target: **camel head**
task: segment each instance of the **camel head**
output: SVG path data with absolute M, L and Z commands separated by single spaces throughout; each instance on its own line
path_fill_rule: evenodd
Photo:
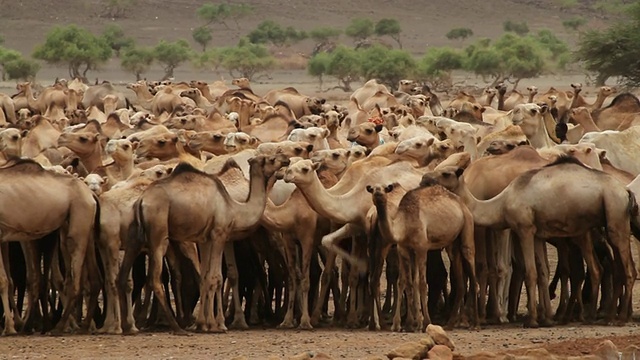
M 581 124 L 585 122 L 590 118 L 591 118 L 591 114 L 589 110 L 585 107 L 578 107 L 569 110 L 569 116 L 571 121 L 576 124 Z
M 322 165 L 319 163 L 313 163 L 311 160 L 305 159 L 290 165 L 289 166 L 285 173 L 284 181 L 288 183 L 301 184 L 309 184 L 313 181 L 314 173 Z
M 483 113 L 485 112 L 486 108 L 480 104 L 476 102 L 462 102 L 459 109 L 459 112 L 467 112 L 474 115 L 474 116 L 477 120 L 482 121 L 483 117 Z
M 414 158 L 420 158 L 427 155 L 429 151 L 429 147 L 437 140 L 433 137 L 423 136 L 418 136 L 403 141 L 398 144 L 395 150 L 396 154 L 400 155 L 404 154 Z
M 197 80 L 192 80 L 189 82 L 189 86 L 198 89 L 202 89 L 208 86 L 208 85 L 206 82 Z
M 296 157 L 301 157 L 305 159 L 309 159 L 311 152 L 313 151 L 314 145 L 307 142 L 301 141 L 292 141 L 289 140 L 276 143 L 275 142 L 274 153 L 283 154 L 289 158 Z
M 505 139 L 498 139 L 500 140 L 495 140 L 491 142 L 489 146 L 486 150 L 487 154 L 496 155 L 504 154 L 514 149 L 519 146 L 525 145 L 529 145 L 529 140 Z
M 321 115 L 309 114 L 311 115 L 304 115 L 297 119 L 299 123 L 306 125 L 305 128 L 314 127 L 318 127 L 324 125 L 324 117 Z
M 164 133 L 147 137 L 139 141 L 136 151 L 136 156 L 144 158 L 146 157 L 151 158 L 155 157 L 160 159 L 173 158 L 176 154 L 176 145 L 178 141 L 178 135 L 173 133 Z
M 295 141 L 302 141 L 314 144 L 318 141 L 321 141 L 327 138 L 329 134 L 329 130 L 327 128 L 312 127 L 305 129 L 293 129 L 286 140 Z
M 82 157 L 84 156 L 88 156 L 95 152 L 99 142 L 103 139 L 102 135 L 98 133 L 83 131 L 79 132 L 63 132 L 58 138 L 58 147 L 67 147 L 75 153 Z
M 507 85 L 504 83 L 502 82 L 498 84 L 495 87 L 500 95 L 505 95 L 507 90 Z
M 413 80 L 407 79 L 403 79 L 398 82 L 398 91 L 406 93 L 412 93 L 412 90 L 416 87 L 417 83 Z
M 18 115 L 18 120 L 26 120 L 31 116 L 31 112 L 30 110 L 26 108 L 22 108 L 17 111 Z
M 350 128 L 348 133 L 347 140 L 351 142 L 356 142 L 361 145 L 370 145 L 374 144 L 379 141 L 378 133 L 385 127 L 381 124 L 377 124 L 370 122 L 364 122 L 354 127 Z
M 526 88 L 530 95 L 534 95 L 538 93 L 538 88 L 536 86 L 530 85 L 532 86 L 527 86 Z
M 392 192 L 394 189 L 400 186 L 400 184 L 396 182 L 396 183 L 389 184 L 385 185 L 366 185 L 366 191 L 372 194 L 374 201 L 380 199 L 384 199 L 388 193 Z
M 483 90 L 483 94 L 484 94 L 489 97 L 493 97 L 497 95 L 498 92 L 496 88 L 487 87 Z
M 442 186 L 453 192 L 459 187 L 460 183 L 460 176 L 464 173 L 464 168 L 457 166 L 445 166 L 438 169 L 429 172 L 423 175 L 421 182 L 421 184 L 431 184 L 435 181 Z
M 349 148 L 350 153 L 349 154 L 349 160 L 348 164 L 349 166 L 354 162 L 365 158 L 368 156 L 369 152 L 367 148 L 361 145 L 354 145 Z
M 97 174 L 92 173 L 83 178 L 80 178 L 89 188 L 95 195 L 100 196 L 103 191 L 103 186 L 109 182 L 107 176 L 103 177 Z
M 521 104 L 516 105 L 512 111 L 512 124 L 520 126 L 525 134 L 530 137 L 536 132 L 540 124 L 543 124 L 543 116 L 542 109 L 539 105 L 531 103 Z
M 249 79 L 243 77 L 241 78 L 232 79 L 231 84 L 238 87 L 242 89 L 250 89 L 251 87 Z
M 211 131 L 197 132 L 190 134 L 188 139 L 189 147 L 193 150 L 204 150 L 212 153 L 216 155 L 226 154 L 224 143 L 226 135 L 229 131 L 221 130 Z
M 467 145 L 476 144 L 476 134 L 478 130 L 477 128 L 470 124 L 453 121 L 440 119 L 436 122 L 436 126 L 439 133 L 444 133 L 447 139 L 451 139 L 456 147 L 461 146 Z
M 606 97 L 617 93 L 617 89 L 615 87 L 603 86 L 599 88 L 599 95 Z
M 172 117 L 164 122 L 164 125 L 168 128 L 173 129 L 196 130 L 198 117 L 191 115 L 186 115 L 184 116 L 180 116 Z
M 318 114 L 322 113 L 322 106 L 327 101 L 323 98 L 313 97 L 305 97 L 305 102 L 312 114 Z
M 245 149 L 258 147 L 258 139 L 247 134 L 242 132 L 231 132 L 226 135 L 224 143 L 225 148 L 227 153 L 231 154 L 236 153 Z
M 555 145 L 554 148 L 556 150 L 561 154 L 568 155 L 573 157 L 579 160 L 583 164 L 595 169 L 602 170 L 602 165 L 600 159 L 600 153 L 596 147 L 594 143 L 580 143 L 578 144 L 563 144 Z
M 258 155 L 247 160 L 251 168 L 257 165 L 261 168 L 262 173 L 268 178 L 272 176 L 279 170 L 283 167 L 289 166 L 290 162 L 288 157 L 283 154 L 276 154 L 274 155 Z
M 155 181 L 166 177 L 170 175 L 173 169 L 174 168 L 164 165 L 156 165 L 142 171 L 139 175 L 139 177 L 146 178 Z
M 347 149 L 333 149 L 331 150 L 323 150 L 315 151 L 311 159 L 313 163 L 320 163 L 323 167 L 328 169 L 335 174 L 341 173 L 343 171 L 347 168 L 349 161 L 350 151 Z
M 132 142 L 126 139 L 113 139 L 108 141 L 104 151 L 116 161 L 119 162 L 124 162 L 128 161 L 134 157 L 134 152 L 138 145 L 138 142 Z
M 28 130 L 21 130 L 13 128 L 11 128 L 0 131 L 0 151 L 7 157 L 18 157 L 18 158 L 22 156 L 22 139 L 28 134 Z
M 581 92 L 582 88 L 582 84 L 580 83 L 571 83 L 570 86 L 574 89 L 574 93 L 578 93 Z

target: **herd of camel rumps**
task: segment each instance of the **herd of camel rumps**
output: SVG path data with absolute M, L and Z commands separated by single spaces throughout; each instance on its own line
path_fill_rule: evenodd
M 475 94 L 463 90 L 443 103 L 426 85 L 402 79 L 395 90 L 370 79 L 351 94 L 348 101 L 332 103 L 289 87 L 256 94 L 246 78 L 230 82 L 137 82 L 121 88 L 106 81 L 89 86 L 79 81 L 56 80 L 51 87 L 19 82 L 13 94 L 0 94 L 0 287 L 3 334 L 92 332 L 118 334 L 164 328 L 178 334 L 243 329 L 252 325 L 307 329 L 326 325 L 397 331 L 422 331 L 433 321 L 452 327 L 478 328 L 490 324 L 522 322 L 527 328 L 581 321 L 623 324 L 633 320 L 632 292 L 637 273 L 632 250 L 640 235 L 637 199 L 640 189 L 640 101 L 635 95 L 604 86 L 589 100 L 579 83 L 542 93 L 531 85 L 524 94 L 501 83 Z M 524 282 L 527 314 L 517 312 Z M 551 270 L 547 251 L 557 252 L 558 266 Z M 551 307 L 559 286 L 557 307 Z

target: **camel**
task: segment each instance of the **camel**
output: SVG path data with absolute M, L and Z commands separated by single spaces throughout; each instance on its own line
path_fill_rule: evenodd
M 555 103 L 555 106 L 558 110 L 557 119 L 564 119 L 566 113 L 569 109 L 571 104 L 572 99 L 571 94 L 564 91 L 558 91 L 555 87 L 551 87 L 545 93 L 541 94 L 537 94 L 534 98 L 532 102 L 537 103 L 544 103 L 551 106 L 551 103 Z
M 128 106 L 127 100 L 123 93 L 118 90 L 109 82 L 103 82 L 103 83 L 91 86 L 90 86 L 84 91 L 81 102 L 84 108 L 87 109 L 92 106 L 95 106 L 102 111 L 108 114 L 110 112 L 105 109 L 104 99 L 108 96 L 115 96 L 116 101 L 115 106 L 116 109 L 123 108 L 127 108 Z
M 75 306 L 80 294 L 80 283 L 87 247 L 98 230 L 98 203 L 89 189 L 77 178 L 44 170 L 40 165 L 31 160 L 23 159 L 14 161 L 0 170 L 1 185 L 3 194 L 2 223 L 0 227 L 0 242 L 17 241 L 35 241 L 59 229 L 62 231 L 61 241 L 70 261 L 66 266 L 64 309 L 61 319 L 52 333 L 60 334 L 67 328 L 71 314 L 76 310 Z M 15 334 L 13 315 L 13 309 L 10 305 L 7 276 L 3 262 L 6 254 L 0 254 L 0 294 L 5 316 L 4 334 Z M 39 285 L 31 284 L 30 291 L 36 291 L 33 295 L 37 300 Z M 26 259 L 27 264 L 36 259 Z
M 591 112 L 596 110 L 601 109 L 606 99 L 617 92 L 615 88 L 604 86 L 599 88 L 595 102 L 592 104 L 588 104 L 582 95 L 580 94 L 582 90 L 582 83 L 572 83 L 571 86 L 574 90 L 574 95 L 570 107 L 570 109 L 581 107 L 585 107 Z
M 496 86 L 498 93 L 498 105 L 497 109 L 507 111 L 513 110 L 517 105 L 530 103 L 534 102 L 534 98 L 538 91 L 537 87 L 533 86 L 529 86 L 526 88 L 528 92 L 528 96 L 526 99 L 523 94 L 515 90 L 516 89 L 512 90 L 508 97 L 504 98 L 507 88 L 505 84 L 501 83 Z
M 6 125 L 7 121 L 12 124 L 17 124 L 16 115 L 16 111 L 14 103 L 12 98 L 5 94 L 0 93 L 0 125 Z
M 409 272 L 414 274 L 413 284 L 409 284 L 407 298 L 409 304 L 414 303 L 414 313 L 423 315 L 422 332 L 431 323 L 427 303 L 427 284 L 426 279 L 427 265 L 427 254 L 429 250 L 446 248 L 452 263 L 452 273 L 457 272 L 457 292 L 448 326 L 453 327 L 457 320 L 465 291 L 461 264 L 454 265 L 453 262 L 464 261 L 467 269 L 470 283 L 469 294 L 471 301 L 472 316 L 471 327 L 478 327 L 478 319 L 475 270 L 475 251 L 473 230 L 474 222 L 472 214 L 460 198 L 433 182 L 422 182 L 419 188 L 406 192 L 400 201 L 397 209 L 388 206 L 388 196 L 398 185 L 375 186 L 367 185 L 366 190 L 371 193 L 377 210 L 378 226 L 383 237 L 397 244 L 399 253 L 413 260 L 406 263 L 404 259 L 400 261 L 401 274 L 398 283 L 398 293 L 402 294 L 410 277 Z M 401 301 L 397 301 L 392 330 L 400 331 Z M 410 294 L 414 291 L 420 292 L 413 299 Z M 453 245 L 458 237 L 461 244 Z M 459 253 L 454 255 L 454 247 Z
M 100 133 L 95 133 L 87 131 L 81 131 L 83 132 L 73 133 L 65 132 L 59 135 L 58 140 L 58 146 L 63 146 L 68 148 L 74 152 L 79 157 L 81 162 L 89 173 L 91 173 L 99 167 L 103 165 L 103 160 L 102 156 L 103 150 L 103 145 L 102 143 L 104 139 Z
M 67 95 L 62 89 L 55 87 L 51 87 L 45 88 L 37 98 L 34 97 L 30 81 L 25 83 L 19 83 L 17 87 L 20 92 L 26 97 L 27 103 L 29 108 L 34 111 L 43 114 L 52 106 L 56 106 L 63 109 L 66 109 L 68 100 Z
M 382 84 L 378 83 L 376 79 L 371 79 L 366 82 L 363 86 L 357 89 L 351 94 L 350 99 L 355 99 L 357 104 L 363 104 L 365 101 L 379 92 L 385 92 L 390 94 L 390 92 L 386 86 Z
M 304 115 L 315 114 L 319 114 L 322 110 L 321 106 L 325 103 L 325 99 L 301 95 L 295 88 L 289 87 L 278 90 L 271 90 L 264 95 L 263 99 L 274 106 L 279 102 L 285 103 L 294 112 L 296 119 Z
M 260 155 L 250 159 L 250 191 L 246 202 L 238 202 L 232 199 L 223 185 L 217 177 L 205 174 L 184 163 L 177 166 L 168 178 L 155 182 L 146 189 L 135 204 L 135 222 L 138 229 L 138 239 L 126 249 L 125 256 L 118 278 L 118 284 L 121 289 L 125 287 L 128 275 L 134 260 L 144 244 L 148 247 L 150 256 L 149 279 L 153 292 L 173 331 L 177 333 L 184 333 L 169 308 L 160 279 L 163 257 L 169 244 L 169 236 L 174 242 L 198 242 L 202 259 L 200 289 L 201 302 L 195 326 L 198 331 L 226 331 L 222 301 L 222 255 L 229 237 L 234 233 L 252 228 L 258 223 L 266 205 L 266 182 L 280 167 L 288 165 L 288 160 L 283 155 L 269 156 Z M 184 185 L 194 190 L 197 185 L 200 191 L 183 192 Z M 127 301 L 120 292 L 121 304 Z M 214 312 L 214 296 L 218 298 L 216 304 Z
M 567 142 L 574 144 L 578 143 L 585 133 L 593 132 L 600 133 L 601 131 L 594 122 L 589 109 L 585 107 L 575 107 L 568 112 L 570 121 L 576 125 L 572 127 L 569 127 L 566 136 Z
M 499 229 L 509 228 L 518 235 L 518 241 L 524 258 L 529 317 L 524 324 L 530 327 L 537 327 L 540 321 L 545 324 L 551 324 L 547 314 L 543 314 L 538 318 L 536 302 L 536 284 L 541 292 L 542 307 L 548 311 L 550 307 L 548 288 L 548 269 L 544 257 L 544 240 L 553 237 L 577 237 L 586 233 L 594 227 L 606 226 L 609 243 L 613 249 L 616 263 L 624 273 L 624 283 L 616 284 L 613 299 L 620 299 L 621 304 L 617 319 L 620 323 L 628 321 L 632 287 L 636 274 L 632 264 L 629 239 L 630 229 L 630 217 L 637 215 L 637 206 L 634 195 L 630 192 L 611 175 L 587 167 L 573 157 L 564 156 L 542 168 L 527 171 L 515 179 L 499 194 L 489 200 L 477 200 L 468 190 L 463 176 L 459 178 L 456 192 L 462 197 L 474 216 L 474 221 L 478 225 Z M 608 311 L 608 320 L 612 321 L 616 313 L 616 308 L 613 304 Z M 570 185 L 577 178 L 584 184 L 590 184 L 589 188 Z M 553 201 L 553 206 L 549 206 L 548 196 L 552 199 L 563 198 L 562 202 Z M 540 280 L 536 269 L 537 263 L 542 277 Z M 450 174 L 444 178 L 451 180 L 456 177 Z
M 328 129 L 324 128 L 314 127 L 306 129 L 293 129 L 290 133 L 287 139 L 291 141 L 302 141 L 307 142 L 313 145 L 314 150 L 326 150 L 330 149 L 328 142 L 326 139 L 330 133 Z
M 18 158 L 22 156 L 22 139 L 27 135 L 28 131 L 24 130 L 22 131 L 13 128 L 3 129 L 5 130 L 0 131 L 0 152 L 5 160 L 12 158 Z
M 483 95 L 478 99 L 478 103 L 483 106 L 492 106 L 492 104 L 493 100 L 498 93 L 498 91 L 494 88 L 488 87 L 483 90 Z
M 197 89 L 204 98 L 210 102 L 215 102 L 218 96 L 219 96 L 223 93 L 229 89 L 225 86 L 220 88 L 221 92 L 220 93 L 212 94 L 210 85 L 203 81 L 192 80 L 190 83 L 190 87 Z
M 98 174 L 91 173 L 85 177 L 79 177 L 96 196 L 100 196 L 104 191 L 109 190 L 105 188 L 109 182 L 109 178 L 105 176 L 101 176 Z
M 596 110 L 592 112 L 592 116 L 599 129 L 606 130 L 624 130 L 627 128 L 632 126 L 631 124 L 637 119 L 640 112 L 640 100 L 634 95 L 630 93 L 621 93 L 615 97 L 607 107 Z
M 134 153 L 139 143 L 133 143 L 126 139 L 120 139 L 118 140 L 109 140 L 106 145 L 105 149 L 105 153 L 113 159 L 112 163 L 97 169 L 96 173 L 105 175 L 108 180 L 109 187 L 120 181 L 128 179 L 132 174 L 134 170 Z
M 347 141 L 354 142 L 360 145 L 365 146 L 368 150 L 372 150 L 380 145 L 384 144 L 384 139 L 380 136 L 380 132 L 384 129 L 383 125 L 377 125 L 371 122 L 365 122 L 353 127 L 349 129 L 349 132 L 347 137 Z
M 584 134 L 578 143 L 593 143 L 596 147 L 607 151 L 607 157 L 613 166 L 617 168 L 628 172 L 635 176 L 640 175 L 640 165 L 636 160 L 640 154 L 640 144 L 637 140 L 640 135 L 640 126 L 634 126 L 622 131 L 603 131 L 598 133 L 592 132 Z
M 477 147 L 478 156 L 483 156 L 485 152 L 490 150 L 494 152 L 497 148 L 505 146 L 511 150 L 517 146 L 529 144 L 529 140 L 522 130 L 521 126 L 513 125 L 508 125 L 507 127 L 501 130 L 493 132 L 484 136 L 478 144 Z

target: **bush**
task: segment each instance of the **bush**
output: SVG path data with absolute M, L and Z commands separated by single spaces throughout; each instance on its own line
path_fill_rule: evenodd
M 469 37 L 473 36 L 473 31 L 469 28 L 454 28 L 449 31 L 445 36 L 450 40 L 464 40 Z
M 510 20 L 508 20 L 503 23 L 503 28 L 505 32 L 512 32 L 522 36 L 526 35 L 529 31 L 528 24 L 525 22 L 521 22 L 517 23 Z
M 41 68 L 40 64 L 32 60 L 21 57 L 20 58 L 12 60 L 4 64 L 3 65 L 3 69 L 7 76 L 8 80 L 16 80 L 29 81 L 33 80 L 40 69 Z
M 249 41 L 254 44 L 266 44 L 270 43 L 276 46 L 280 47 L 292 44 L 298 42 L 307 38 L 309 36 L 303 31 L 297 31 L 292 27 L 282 28 L 281 25 L 271 20 L 266 20 L 261 23 L 252 31 L 247 36 Z
M 196 11 L 197 16 L 206 22 L 206 25 L 211 25 L 216 23 L 221 24 L 227 28 L 230 28 L 226 22 L 227 19 L 231 19 L 235 22 L 237 27 L 239 28 L 239 19 L 240 19 L 252 13 L 253 9 L 250 5 L 244 4 L 217 4 L 210 3 L 204 4 Z
M 326 27 L 321 27 L 313 29 L 309 32 L 309 37 L 317 43 L 321 43 L 331 41 L 336 41 L 342 33 L 342 30 L 336 28 Z
M 565 29 L 574 31 L 578 31 L 579 28 L 585 25 L 586 25 L 587 21 L 585 18 L 578 16 L 568 19 L 563 21 L 562 24 Z

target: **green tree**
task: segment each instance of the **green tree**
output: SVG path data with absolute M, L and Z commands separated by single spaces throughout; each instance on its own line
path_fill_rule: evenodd
M 529 28 L 527 23 L 525 22 L 514 22 L 510 20 L 508 20 L 503 23 L 503 27 L 504 31 L 508 32 L 512 32 L 517 34 L 521 36 L 523 36 L 529 33 Z
M 224 48 L 214 48 L 203 52 L 194 57 L 193 64 L 196 69 L 211 71 L 215 71 L 219 76 L 219 70 L 223 59 L 222 55 Z
M 265 20 L 258 25 L 256 29 L 252 30 L 247 36 L 250 42 L 256 44 L 266 44 L 270 43 L 276 46 L 281 47 L 286 46 L 301 41 L 308 37 L 307 32 L 297 30 L 292 27 L 283 28 L 281 25 L 272 20 Z
M 206 49 L 207 45 L 211 42 L 213 38 L 212 33 L 210 28 L 206 26 L 202 26 L 195 28 L 192 33 L 193 40 L 197 43 L 202 46 L 202 52 L 206 51 Z
M 445 36 L 450 40 L 459 40 L 457 39 L 463 40 L 467 39 L 469 37 L 473 36 L 473 31 L 469 28 L 452 28 Z
M 135 75 L 136 77 L 136 81 L 142 80 L 142 74 L 148 71 L 150 67 L 154 60 L 154 53 L 153 49 L 145 48 L 128 48 L 123 52 L 123 56 L 121 58 L 121 65 L 122 69 Z
M 617 76 L 621 78 L 621 82 L 629 86 L 640 86 L 640 3 L 636 2 L 634 6 L 630 7 L 627 12 L 628 21 L 621 21 L 603 30 L 589 30 L 583 33 L 579 40 L 575 58 L 582 63 L 585 69 L 596 74 L 596 85 L 601 86 L 611 77 Z
M 367 18 L 354 18 L 345 30 L 345 35 L 346 35 L 352 38 L 356 41 L 360 41 L 365 40 L 369 37 L 374 34 L 374 24 L 372 20 Z
M 231 4 L 230 7 L 230 12 L 229 16 L 235 23 L 237 28 L 240 29 L 239 20 L 253 13 L 254 9 L 252 6 L 245 4 Z
M 568 30 L 577 31 L 587 23 L 587 21 L 584 17 L 578 16 L 567 19 L 562 22 L 563 27 Z
M 385 84 L 392 88 L 396 86 L 399 80 L 412 76 L 416 68 L 416 63 L 411 54 L 403 50 L 393 49 L 391 50 L 379 45 L 375 45 L 367 49 L 359 50 L 361 76 L 366 79 L 376 78 L 380 82 Z
M 134 45 L 134 39 L 130 37 L 126 37 L 123 30 L 119 25 L 115 24 L 109 24 L 103 32 L 102 36 L 104 39 L 115 53 L 116 57 L 119 57 L 121 50 L 135 46 Z
M 447 47 L 437 47 L 435 48 L 430 48 L 420 60 L 417 65 L 416 73 L 418 77 L 432 82 L 433 83 L 440 83 L 450 88 L 452 84 L 452 71 L 464 68 L 465 54 L 458 50 Z
M 22 58 L 22 54 L 16 50 L 10 49 L 5 48 L 0 46 L 0 79 L 3 81 L 7 80 L 7 64 Z
M 245 77 L 251 80 L 256 74 L 270 70 L 275 66 L 276 62 L 265 47 L 259 44 L 254 44 L 242 38 L 238 46 L 234 47 L 224 48 L 220 50 L 221 66 L 229 71 L 230 75 L 234 77 Z
M 175 68 L 191 58 L 192 54 L 192 50 L 186 40 L 178 40 L 174 42 L 169 42 L 162 40 L 154 47 L 154 58 L 163 65 L 165 73 L 163 80 L 173 77 Z
M 541 44 L 543 48 L 549 51 L 549 59 L 551 63 L 559 68 L 564 69 L 571 60 L 571 53 L 568 45 L 557 37 L 550 29 L 542 29 L 533 37 Z
M 346 92 L 352 92 L 351 83 L 357 80 L 361 72 L 360 63 L 360 55 L 358 51 L 353 49 L 342 46 L 338 46 L 330 55 L 330 58 L 327 67 L 327 74 L 334 77 L 338 80 L 339 84 L 337 87 Z
M 198 17 L 206 22 L 206 25 L 219 24 L 224 25 L 227 29 L 229 27 L 224 20 L 231 16 L 231 9 L 230 5 L 224 4 L 218 4 L 208 3 L 203 5 L 197 9 L 196 13 Z
M 384 36 L 386 35 L 392 38 L 398 45 L 401 50 L 402 48 L 402 44 L 400 38 L 401 32 L 402 32 L 400 24 L 398 20 L 389 18 L 383 18 L 377 22 L 375 26 L 374 31 L 377 36 Z
M 4 38 L 1 34 L 0 36 L 0 44 L 1 46 L 4 42 Z
M 40 64 L 35 61 L 21 57 L 3 64 L 3 72 L 5 72 L 8 79 L 11 80 L 16 80 L 29 81 L 33 80 L 40 69 L 41 68 Z
M 309 37 L 317 43 L 322 43 L 326 42 L 337 41 L 342 32 L 342 30 L 336 28 L 328 27 L 321 27 L 313 29 L 309 32 Z
M 33 54 L 34 58 L 46 61 L 47 63 L 67 66 L 70 78 L 80 78 L 86 81 L 86 75 L 89 70 L 94 70 L 101 64 L 107 61 L 112 56 L 112 49 L 104 38 L 95 36 L 90 32 L 75 25 L 54 27 L 48 34 L 44 44 L 38 45 Z

